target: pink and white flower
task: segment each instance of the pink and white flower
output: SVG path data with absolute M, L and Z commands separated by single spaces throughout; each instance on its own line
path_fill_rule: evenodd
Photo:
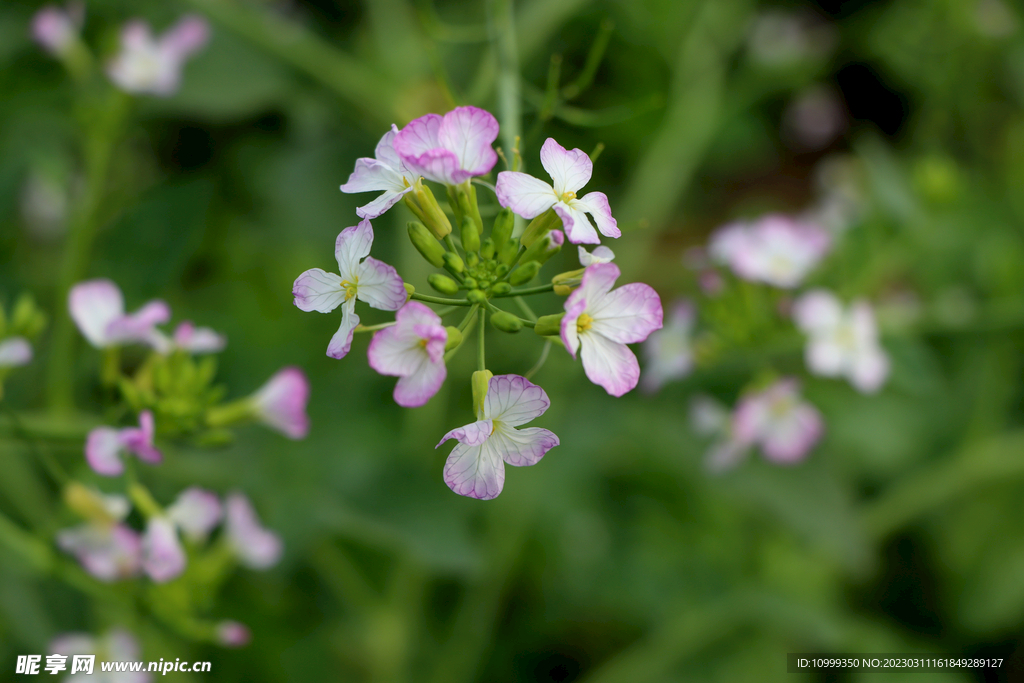
M 33 37 L 39 45 L 52 55 L 61 56 L 68 52 L 77 39 L 84 17 L 84 9 L 80 3 L 69 3 L 67 10 L 51 5 L 46 6 L 39 10 L 33 17 L 31 30 Z
M 564 305 L 566 313 L 561 322 L 561 337 L 566 348 L 574 358 L 579 349 L 586 376 L 593 382 L 605 388 L 610 395 L 621 396 L 634 388 L 638 383 L 640 372 L 638 361 L 626 344 L 643 342 L 654 331 L 662 327 L 663 313 L 659 295 L 649 286 L 642 283 L 632 283 L 611 291 L 621 272 L 614 263 L 603 263 L 590 266 L 585 269 L 580 286 L 569 296 Z
M 106 348 L 131 343 L 141 343 L 160 347 L 162 340 L 155 326 L 170 320 L 170 310 L 165 302 L 158 300 L 151 301 L 134 313 L 126 315 L 123 296 L 116 284 L 106 279 L 97 279 L 79 283 L 72 288 L 69 294 L 69 313 L 83 335 L 95 348 Z
M 517 375 L 501 375 L 489 378 L 487 391 L 478 414 L 478 421 L 448 432 L 435 448 L 453 438 L 459 441 L 447 459 L 443 474 L 446 484 L 457 494 L 483 500 L 493 499 L 500 494 L 505 480 L 504 463 L 515 466 L 530 466 L 540 461 L 547 451 L 560 444 L 558 437 L 548 430 L 540 428 L 515 429 L 543 414 L 551 403 L 542 388 Z
M 274 374 L 252 397 L 253 407 L 257 418 L 267 425 L 292 439 L 303 439 L 309 431 L 309 420 L 306 410 L 309 394 L 309 383 L 304 373 L 296 367 L 286 367 Z
M 588 252 L 581 244 L 578 248 L 578 254 L 580 265 L 584 267 L 601 263 L 607 263 L 614 260 L 614 252 L 609 248 L 605 246 L 599 246 L 594 248 L 593 252 Z
M 798 381 L 792 379 L 781 379 L 759 392 L 744 397 L 737 406 L 733 414 L 732 428 L 734 440 L 743 447 L 759 445 L 766 459 L 779 464 L 791 464 L 801 461 L 820 439 L 824 431 L 824 423 L 820 413 L 813 405 L 801 400 Z
M 132 453 L 145 462 L 156 465 L 162 461 L 162 454 L 153 445 L 155 429 L 153 415 L 148 409 L 139 415 L 140 426 L 120 429 L 105 426 L 96 428 L 89 432 L 85 446 L 85 456 L 88 463 L 95 472 L 104 476 L 118 476 L 124 471 L 124 464 L 121 458 L 121 453 Z
M 394 149 L 407 170 L 433 181 L 449 185 L 457 185 L 475 177 L 489 173 L 497 161 L 497 154 L 491 146 L 499 133 L 499 123 L 489 112 L 472 106 L 456 107 L 445 115 L 429 114 L 412 121 L 399 131 L 393 140 Z
M 223 515 L 222 506 L 215 493 L 196 487 L 190 487 L 182 492 L 171 506 L 166 509 L 166 516 L 188 539 L 194 542 L 202 542 L 220 521 Z
M 693 351 L 691 343 L 695 314 L 694 305 L 688 300 L 680 300 L 675 303 L 666 326 L 651 333 L 644 343 L 645 358 L 646 362 L 643 377 L 643 389 L 648 392 L 656 392 L 667 382 L 685 377 L 691 371 L 693 364 Z
M 243 565 L 253 569 L 266 569 L 279 562 L 283 549 L 282 542 L 277 535 L 262 526 L 248 498 L 238 492 L 227 496 L 225 533 L 229 544 Z
M 713 259 L 730 267 L 736 275 L 744 279 L 789 289 L 798 286 L 821 260 L 831 246 L 831 238 L 828 232 L 815 224 L 803 223 L 781 215 L 770 215 L 752 223 L 733 223 L 720 228 L 711 238 L 708 252 Z
M 0 341 L 0 369 L 5 368 L 16 367 L 25 365 L 30 362 L 33 356 L 32 348 L 29 342 L 24 337 L 16 336 Z
M 805 352 L 805 362 L 812 373 L 828 377 L 845 376 L 861 393 L 875 393 L 884 384 L 890 369 L 889 359 L 879 341 L 879 334 L 873 310 L 866 301 L 856 301 L 846 309 L 833 293 L 818 288 L 803 295 L 793 304 L 793 317 L 796 324 L 809 337 Z
M 216 628 L 217 641 L 222 645 L 233 648 L 246 646 L 251 640 L 251 632 L 249 628 L 240 622 L 228 620 L 219 623 Z
M 335 253 L 339 266 L 339 276 L 317 268 L 305 271 L 296 280 L 293 286 L 294 303 L 300 310 L 327 313 L 341 305 L 342 309 L 341 325 L 328 346 L 327 355 L 339 360 L 349 353 L 355 328 L 361 319 L 354 312 L 357 298 L 375 308 L 392 311 L 397 310 L 405 304 L 407 295 L 402 279 L 393 267 L 369 256 L 374 236 L 370 220 L 364 219 L 358 225 L 344 229 L 337 238 Z
M 184 571 L 186 564 L 186 556 L 179 539 L 176 526 L 169 518 L 162 516 L 150 517 L 147 523 L 147 528 L 142 540 L 142 566 L 147 575 L 154 581 L 160 583 L 169 581 L 177 577 Z
M 356 209 L 356 213 L 360 218 L 369 219 L 377 218 L 388 210 L 413 188 L 420 175 L 408 169 L 395 150 L 394 141 L 399 132 L 396 126 L 392 123 L 392 129 L 381 138 L 375 149 L 375 158 L 361 158 L 356 161 L 355 168 L 348 181 L 339 188 L 346 193 L 356 193 L 374 191 L 384 191 L 380 196 L 368 204 Z
M 217 353 L 225 348 L 227 341 L 225 336 L 209 328 L 203 327 L 197 327 L 190 321 L 184 321 L 176 327 L 173 337 L 173 345 L 192 354 Z
M 141 541 L 139 535 L 132 529 L 121 523 L 104 524 L 96 523 L 85 523 L 78 526 L 58 531 L 56 538 L 57 544 L 62 550 L 75 556 L 84 569 L 90 574 L 101 581 L 109 582 L 134 576 L 139 572 L 141 565 Z
M 97 662 L 130 662 L 139 660 L 141 652 L 138 642 L 130 633 L 122 629 L 112 629 L 99 638 L 86 633 L 68 633 L 60 635 L 50 643 L 47 652 L 72 657 L 76 655 L 94 655 Z M 104 672 L 101 667 L 94 663 L 94 670 L 88 674 L 82 671 L 65 677 L 63 681 L 74 683 L 149 683 L 152 679 L 151 674 L 145 670 L 137 672 Z M 68 660 L 67 665 L 70 670 L 72 660 Z
M 130 21 L 124 27 L 121 34 L 121 51 L 107 66 L 107 75 L 116 86 L 128 93 L 169 96 L 178 90 L 183 66 L 187 59 L 205 45 L 209 37 L 209 28 L 207 22 L 199 16 L 190 15 L 183 18 L 158 39 L 152 35 L 149 25 L 141 20 Z
M 588 155 L 578 148 L 568 151 L 552 138 L 548 138 L 542 147 L 540 155 L 541 163 L 552 179 L 553 185 L 521 172 L 505 171 L 498 174 L 496 188 L 498 202 L 524 218 L 532 219 L 552 208 L 562 221 L 566 235 L 572 244 L 598 244 L 600 240 L 586 213 L 592 215 L 599 231 L 606 236 L 616 238 L 621 235 L 605 194 L 600 192 L 591 192 L 580 198 L 575 194 L 591 180 L 593 165 Z
M 438 390 L 443 383 L 447 373 L 444 361 L 444 352 L 447 339 L 447 331 L 438 315 L 421 303 L 410 301 L 397 311 L 395 325 L 379 331 L 375 334 L 368 348 L 369 365 L 380 374 L 400 377 L 394 389 L 394 398 L 397 404 L 403 407 L 418 407 L 424 405 Z

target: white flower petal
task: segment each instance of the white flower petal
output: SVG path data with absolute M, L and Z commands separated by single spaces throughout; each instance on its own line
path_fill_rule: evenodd
M 30 362 L 32 358 L 32 348 L 29 342 L 23 337 L 12 337 L 0 342 L 0 368 L 21 366 Z
M 502 424 L 494 433 L 489 442 L 494 449 L 500 454 L 505 462 L 514 466 L 530 466 L 536 464 L 552 448 L 559 445 L 559 438 L 547 429 L 539 428 L 512 429 Z
M 185 553 L 179 541 L 176 528 L 170 520 L 164 517 L 153 517 L 148 521 L 147 528 L 142 541 L 142 549 L 143 555 L 142 564 L 144 570 L 154 582 L 161 583 L 169 581 L 177 577 L 184 571 L 186 563 Z
M 342 318 L 340 326 L 338 330 L 333 336 L 329 344 L 327 351 L 327 356 L 337 359 L 344 358 L 350 350 L 354 334 L 354 329 L 358 325 L 360 320 L 358 315 L 354 313 L 355 299 L 351 299 L 342 305 Z
M 505 478 L 504 465 L 501 458 L 487 441 L 480 445 L 470 446 L 458 443 L 447 458 L 443 473 L 444 482 L 457 494 L 483 500 L 489 500 L 498 496 L 502 490 Z
M 385 191 L 400 192 L 406 189 L 402 175 L 392 166 L 376 159 L 362 158 L 356 160 L 354 169 L 347 182 L 339 187 L 343 193 L 356 193 L 374 191 Z
M 592 174 L 593 165 L 588 155 L 578 148 L 568 151 L 552 138 L 548 138 L 542 146 L 540 154 L 541 164 L 552 178 L 555 194 L 559 196 L 567 192 L 577 192 L 589 182 Z
M 570 200 L 569 204 L 574 208 L 583 210 L 592 215 L 599 231 L 605 236 L 616 238 L 621 237 L 621 232 L 617 225 L 617 221 L 612 215 L 607 196 L 601 192 L 592 192 L 576 200 Z
M 593 382 L 603 387 L 612 396 L 621 396 L 637 386 L 640 373 L 638 361 L 633 353 L 627 346 L 612 341 L 599 334 L 585 332 L 579 335 L 581 348 L 580 355 L 586 375 Z
M 564 202 L 560 201 L 554 205 L 554 210 L 562 221 L 566 237 L 572 244 L 600 244 L 600 238 L 584 211 Z
M 494 376 L 489 381 L 488 390 L 484 400 L 483 414 L 486 418 L 499 421 L 504 425 L 514 427 L 528 422 L 544 413 L 550 405 L 550 401 L 545 391 L 539 386 L 520 376 L 510 374 Z
M 477 446 L 483 443 L 489 438 L 493 431 L 493 422 L 489 419 L 484 419 L 452 430 L 446 434 L 442 438 L 435 447 L 435 449 L 439 447 L 447 441 L 454 438 L 462 444 L 470 446 Z
M 392 311 L 400 309 L 406 302 L 408 295 L 402 279 L 398 274 L 395 268 L 372 257 L 367 257 L 357 268 L 358 285 L 357 290 L 357 298 L 378 309 Z
M 295 280 L 293 287 L 294 305 L 304 311 L 314 311 L 325 313 L 332 311 L 345 301 L 346 290 L 339 275 L 327 272 L 319 268 L 314 268 L 304 272 Z
M 522 172 L 501 171 L 497 176 L 496 193 L 500 205 L 527 219 L 533 219 L 553 206 L 558 199 L 551 185 Z
M 336 242 L 335 255 L 339 265 L 339 271 L 342 280 L 354 282 L 358 273 L 359 261 L 369 255 L 374 237 L 373 229 L 368 219 L 363 219 L 358 225 L 346 228 L 338 235 Z
M 414 188 L 411 186 L 400 191 L 386 191 L 378 197 L 367 204 L 357 208 L 356 213 L 360 218 L 371 219 L 379 217 L 404 197 L 404 195 Z
M 610 292 L 601 299 L 588 298 L 588 314 L 594 319 L 590 330 L 620 344 L 635 343 L 643 341 L 654 331 L 661 328 L 663 323 L 663 313 L 660 297 L 651 287 L 643 283 L 630 283 Z
M 124 301 L 120 289 L 111 280 L 99 279 L 79 283 L 72 288 L 69 294 L 69 313 L 83 335 L 94 347 L 101 348 L 108 345 L 107 330 L 110 323 L 124 315 Z
M 835 329 L 841 322 L 843 317 L 843 307 L 837 297 L 829 291 L 821 289 L 816 289 L 808 292 L 799 297 L 793 304 L 792 315 L 795 323 L 803 332 L 815 332 Z

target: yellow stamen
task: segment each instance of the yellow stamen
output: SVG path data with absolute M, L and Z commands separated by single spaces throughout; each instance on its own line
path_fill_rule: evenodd
M 358 282 L 358 278 L 354 278 L 355 282 L 350 282 L 346 280 L 342 280 L 341 285 L 344 290 L 345 290 L 346 294 L 345 300 L 347 301 L 353 299 L 357 294 Z
M 587 314 L 583 312 L 577 319 L 577 332 L 581 333 L 591 328 L 593 322 L 593 318 Z
M 562 202 L 568 202 L 571 200 L 576 199 L 577 196 L 575 192 L 569 191 L 567 191 L 563 193 L 560 198 Z

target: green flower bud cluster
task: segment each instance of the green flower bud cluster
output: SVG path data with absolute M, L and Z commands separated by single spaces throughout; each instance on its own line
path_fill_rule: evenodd
M 9 316 L 5 312 L 0 306 L 0 338 L 18 336 L 33 340 L 44 330 L 47 324 L 47 316 L 37 305 L 30 294 L 24 292 L 16 301 Z
M 152 353 L 131 378 L 122 375 L 116 383 L 124 399 L 136 413 L 146 410 L 152 410 L 160 432 L 169 435 L 196 434 L 207 427 L 206 413 L 223 399 L 226 390 L 223 386 L 214 384 L 217 365 L 214 356 L 193 357 L 184 351 L 175 351 L 167 355 Z

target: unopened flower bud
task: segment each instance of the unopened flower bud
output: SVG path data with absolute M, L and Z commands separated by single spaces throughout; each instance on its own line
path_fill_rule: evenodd
M 498 277 L 502 277 L 509 272 L 509 266 L 503 263 L 499 263 L 494 270 L 494 274 Z
M 459 284 L 452 279 L 440 273 L 434 273 L 428 276 L 428 282 L 432 288 L 440 293 L 448 295 L 455 295 L 459 289 Z
M 552 283 L 554 286 L 554 292 L 561 296 L 568 296 L 574 289 L 580 285 L 584 271 L 583 268 L 572 271 L 561 273 L 552 278 Z
M 473 221 L 474 227 L 478 236 L 482 231 L 483 227 L 477 202 L 475 188 L 467 181 L 464 185 L 460 185 L 455 188 L 457 199 L 457 204 L 463 221 L 467 218 Z
M 521 260 L 527 263 L 531 261 L 536 261 L 542 264 L 559 251 L 564 241 L 564 234 L 558 230 L 553 230 L 543 237 L 535 241 L 524 253 Z
M 432 265 L 439 268 L 444 266 L 443 257 L 445 253 L 445 249 L 422 223 L 416 221 L 412 221 L 407 224 L 409 237 L 417 251 Z
M 511 236 L 514 226 L 514 214 L 510 208 L 504 208 L 496 215 L 491 232 L 491 239 L 500 253 L 506 246 Z
M 565 313 L 542 316 L 537 320 L 534 329 L 535 333 L 542 336 L 558 336 L 561 332 L 561 321 L 565 314 Z
M 499 260 L 504 264 L 511 266 L 515 260 L 518 254 L 520 246 L 519 240 L 516 238 L 510 238 L 501 249 L 498 256 Z
M 452 229 L 449 220 L 438 204 L 430 188 L 424 185 L 421 178 L 416 183 L 412 192 L 405 194 L 404 199 L 407 205 L 433 235 L 439 240 L 450 234 Z
M 498 282 L 491 286 L 490 291 L 492 295 L 506 295 L 510 293 L 512 289 L 512 285 L 507 282 Z
M 478 289 L 478 283 L 476 279 L 472 277 L 467 277 L 464 281 L 464 286 L 468 289 Z
M 527 283 L 533 279 L 539 272 L 541 268 L 541 263 L 537 261 L 530 261 L 517 267 L 509 277 L 509 282 L 516 287 Z
M 461 239 L 463 249 L 467 252 L 477 252 L 480 248 L 480 236 L 478 228 L 472 217 L 467 215 L 463 218 L 461 226 Z
M 503 311 L 493 313 L 490 317 L 492 325 L 497 329 L 503 332 L 510 333 L 518 333 L 522 328 L 522 322 L 515 316 L 510 313 Z
M 458 346 L 462 343 L 463 335 L 461 331 L 457 327 L 451 326 L 446 326 L 447 334 L 447 339 L 445 347 L 445 351 L 448 351 Z
M 494 374 L 487 370 L 478 370 L 473 373 L 471 379 L 472 392 L 474 409 L 478 417 L 483 415 L 484 400 L 488 392 L 489 383 Z
M 479 262 L 479 256 L 475 253 L 469 253 L 466 257 L 466 262 L 467 266 L 471 267 L 475 267 Z
M 522 245 L 529 247 L 552 230 L 561 226 L 561 220 L 552 208 L 534 218 L 524 231 L 520 239 Z
M 465 265 L 462 259 L 459 255 L 452 252 L 445 252 L 443 256 L 444 267 L 451 272 L 458 274 L 464 273 Z
M 493 259 L 496 253 L 495 242 L 490 238 L 488 238 L 483 241 L 480 251 L 481 258 L 485 261 Z
M 467 298 L 470 302 L 478 304 L 482 304 L 486 302 L 487 298 L 486 293 L 479 289 L 471 289 L 467 294 Z

